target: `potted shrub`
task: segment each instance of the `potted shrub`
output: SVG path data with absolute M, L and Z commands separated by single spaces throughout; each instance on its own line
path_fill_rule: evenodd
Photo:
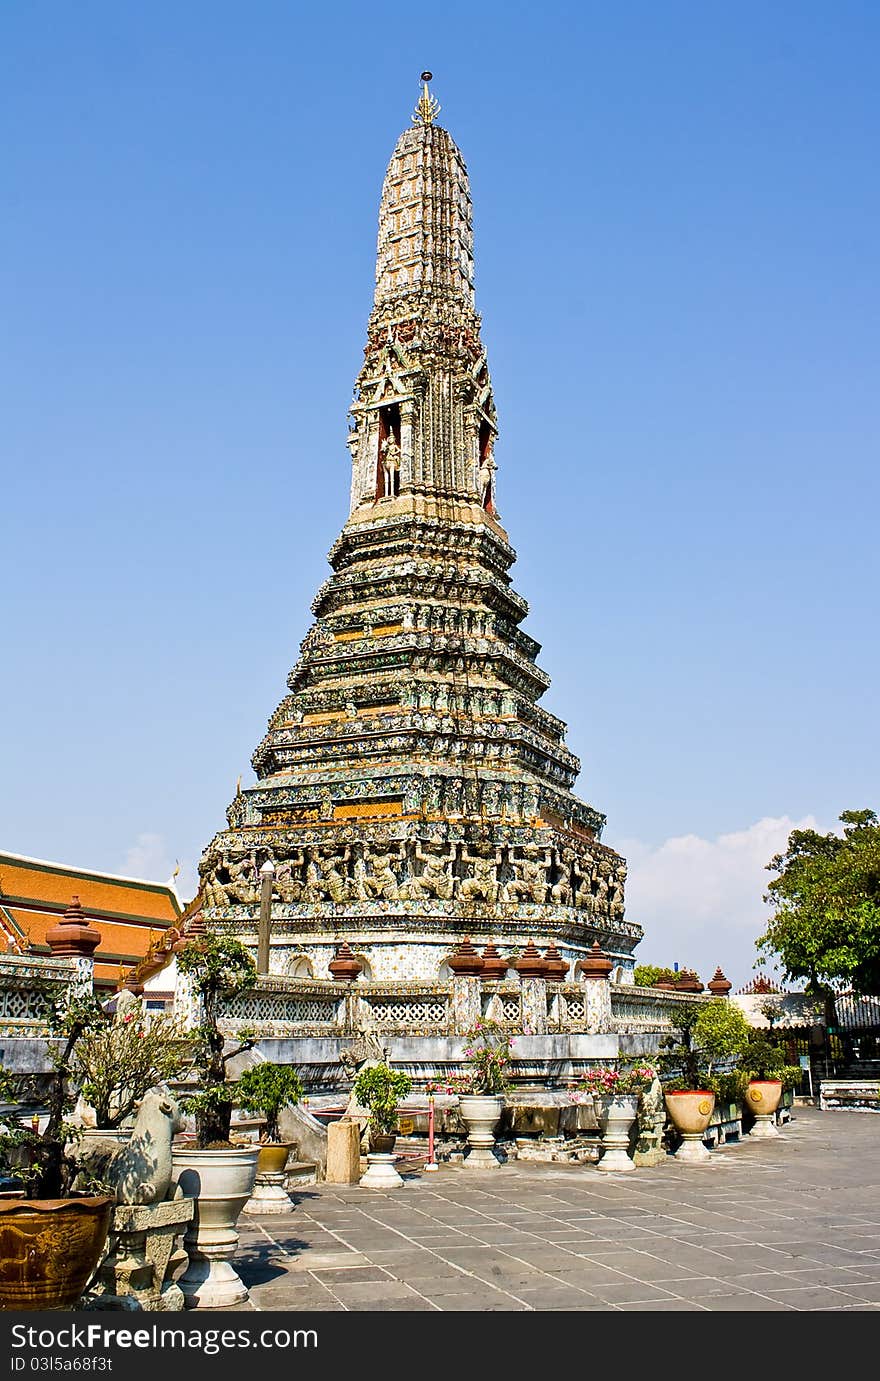
M 265 1116 L 265 1125 L 260 1137 L 260 1148 L 258 1160 L 258 1174 L 283 1172 L 292 1143 L 281 1141 L 278 1118 L 283 1109 L 298 1104 L 303 1095 L 303 1087 L 297 1071 L 291 1065 L 282 1065 L 264 1061 L 244 1070 L 236 1083 L 236 1102 L 244 1110 Z
M 775 1116 L 785 1089 L 798 1087 L 801 1077 L 800 1067 L 786 1064 L 784 1052 L 763 1031 L 751 1030 L 745 1047 L 740 1056 L 738 1066 L 743 1087 L 742 1092 L 745 1107 L 755 1120 L 749 1134 L 756 1138 L 765 1138 L 779 1135 L 775 1122 Z
M 397 1104 L 411 1092 L 412 1079 L 401 1071 L 392 1070 L 388 1064 L 370 1062 L 359 1070 L 354 1081 L 352 1093 L 357 1103 L 369 1111 L 368 1134 L 368 1168 L 360 1183 L 365 1187 L 388 1188 L 399 1186 L 403 1182 L 393 1165 L 393 1152 L 397 1129 Z
M 481 1020 L 466 1035 L 465 1057 L 468 1067 L 466 1073 L 455 1082 L 459 1092 L 459 1111 L 468 1128 L 468 1151 L 463 1164 L 471 1168 L 497 1169 L 500 1163 L 493 1150 L 496 1130 L 500 1121 L 504 1105 L 504 1097 L 509 1086 L 507 1072 L 511 1057 L 513 1040 L 495 1021 Z
M 182 1193 L 196 1200 L 195 1214 L 184 1239 L 191 1263 L 179 1283 L 187 1306 L 225 1308 L 248 1299 L 248 1291 L 229 1261 L 238 1246 L 237 1219 L 254 1189 L 260 1147 L 236 1145 L 229 1138 L 231 1118 L 237 1095 L 235 1083 L 226 1077 L 230 1060 L 254 1046 L 256 1039 L 243 1035 L 231 1049 L 226 1050 L 226 1038 L 219 1025 L 223 1003 L 256 985 L 256 964 L 247 949 L 234 938 L 208 932 L 183 946 L 177 953 L 178 972 L 191 979 L 202 1003 L 202 1024 L 190 1035 L 201 1088 L 183 1100 L 185 1109 L 195 1116 L 195 1145 L 177 1144 L 172 1149 L 173 1176 Z
M 73 1058 L 79 1041 L 102 1021 L 103 1014 L 97 1000 L 92 995 L 48 1004 L 49 1051 L 54 1066 L 49 1079 L 48 1117 L 41 1129 L 37 1117 L 27 1112 L 29 1079 L 0 1070 L 0 1098 L 16 1107 L 0 1125 L 0 1173 L 18 1187 L 0 1200 L 0 1310 L 53 1310 L 74 1308 L 92 1276 L 106 1244 L 116 1196 L 99 1183 L 84 1191 L 74 1191 L 73 1182 L 85 1178 L 70 1152 L 78 1139 L 78 1130 L 69 1120 L 77 1092 Z
M 602 1152 L 597 1168 L 604 1171 L 630 1171 L 636 1168 L 629 1154 L 630 1132 L 638 1114 L 639 1096 L 651 1086 L 657 1074 L 652 1066 L 617 1062 L 613 1065 L 597 1066 L 589 1070 L 577 1086 L 577 1091 L 593 1095 L 602 1137 Z
M 681 1137 L 681 1143 L 675 1153 L 676 1158 L 696 1163 L 707 1161 L 711 1155 L 702 1141 L 715 1107 L 719 1075 L 738 1058 L 747 1044 L 750 1028 L 741 1010 L 722 998 L 705 1002 L 682 1003 L 676 1010 L 677 1035 L 664 1038 L 657 1061 L 668 1118 Z
M 124 991 L 117 1000 L 117 1011 L 111 1019 L 99 1006 L 99 1014 L 76 1042 L 71 1061 L 71 1075 L 78 1085 L 82 1098 L 94 1109 L 96 1128 L 83 1128 L 84 1135 L 93 1132 L 101 1136 L 118 1134 L 122 1124 L 133 1117 L 143 1096 L 152 1089 L 176 1077 L 190 1061 L 180 1028 L 173 1018 L 160 1014 L 147 1016 L 142 1001 Z

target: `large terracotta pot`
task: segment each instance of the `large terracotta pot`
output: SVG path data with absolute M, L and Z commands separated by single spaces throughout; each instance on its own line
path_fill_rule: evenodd
M 671 1090 L 663 1094 L 668 1118 L 682 1138 L 681 1144 L 674 1154 L 677 1159 L 698 1163 L 710 1160 L 711 1154 L 702 1139 L 710 1121 L 715 1103 L 715 1094 L 705 1090 Z
M 495 1142 L 495 1131 L 500 1121 L 504 1105 L 503 1095 L 459 1095 L 459 1111 L 468 1128 L 468 1145 L 470 1149 L 463 1162 L 466 1167 L 477 1169 L 499 1169 L 500 1163 L 492 1150 Z
M 775 1123 L 775 1115 L 782 1097 L 783 1085 L 780 1080 L 750 1080 L 747 1089 L 745 1103 L 749 1111 L 755 1118 L 755 1122 L 749 1134 L 753 1137 L 761 1139 L 780 1136 Z
M 638 1114 L 638 1094 L 620 1094 L 615 1096 L 601 1095 L 596 1098 L 595 1105 L 602 1137 L 602 1152 L 597 1168 L 602 1171 L 631 1171 L 636 1168 L 629 1155 L 630 1129 Z
M 106 1244 L 115 1198 L 111 1194 L 57 1199 L 4 1198 L 0 1203 L 0 1309 L 25 1311 L 74 1309 L 97 1265 Z
M 238 1246 L 237 1219 L 253 1191 L 256 1180 L 259 1146 L 203 1150 L 182 1143 L 172 1147 L 172 1182 L 179 1186 L 181 1193 L 196 1200 L 195 1213 L 183 1239 L 191 1264 L 178 1283 L 183 1292 L 187 1308 L 205 1307 L 224 1308 L 248 1300 L 248 1291 L 230 1262 Z

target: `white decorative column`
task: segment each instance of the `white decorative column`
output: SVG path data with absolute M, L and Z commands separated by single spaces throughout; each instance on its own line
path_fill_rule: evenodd
M 613 1029 L 611 999 L 611 988 L 609 977 L 613 964 L 602 951 L 596 940 L 587 958 L 579 962 L 577 966 L 585 981 L 585 1019 L 586 1031 L 590 1034 L 609 1034 Z

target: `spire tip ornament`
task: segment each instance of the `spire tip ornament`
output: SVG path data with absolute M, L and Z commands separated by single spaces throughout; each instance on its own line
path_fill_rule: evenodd
M 433 124 L 442 107 L 437 99 L 430 94 L 428 84 L 432 79 L 433 75 L 430 71 L 424 71 L 419 75 L 423 85 L 422 94 L 412 117 L 413 122 L 417 124 L 420 122 L 427 126 Z

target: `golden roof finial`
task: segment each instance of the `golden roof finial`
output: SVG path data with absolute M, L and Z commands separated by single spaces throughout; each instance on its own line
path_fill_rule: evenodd
M 412 118 L 414 124 L 420 121 L 425 125 L 431 125 L 441 110 L 440 103 L 429 93 L 428 84 L 432 78 L 432 73 L 428 71 L 423 71 L 420 76 L 423 83 L 423 91 Z

